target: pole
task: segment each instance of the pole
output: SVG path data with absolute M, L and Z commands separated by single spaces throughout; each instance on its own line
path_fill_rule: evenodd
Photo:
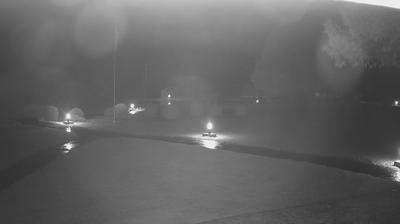
M 146 100 L 147 94 L 147 88 L 146 90 L 147 86 L 147 78 L 148 68 L 148 64 L 145 64 L 145 68 L 144 81 L 143 85 L 144 89 L 143 93 L 144 95 L 144 100 Z
M 117 56 L 118 38 L 118 32 L 117 25 L 115 25 L 114 36 L 114 44 L 113 61 L 113 122 L 115 125 L 116 119 L 116 113 L 115 109 L 116 103 L 116 66 Z

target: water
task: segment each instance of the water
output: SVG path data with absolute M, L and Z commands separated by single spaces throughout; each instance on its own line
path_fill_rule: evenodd
M 0 170 L 0 191 L 4 190 L 14 183 L 28 175 L 37 171 L 61 156 L 67 156 L 77 150 L 79 150 L 79 146 L 100 138 L 123 137 L 145 139 L 200 146 L 208 150 L 224 150 L 233 152 L 250 154 L 278 159 L 306 162 L 319 165 L 336 168 L 348 171 L 366 174 L 373 176 L 400 182 L 400 169 L 393 166 L 394 159 L 382 159 L 371 161 L 348 157 L 332 156 L 308 153 L 303 153 L 272 149 L 267 147 L 260 147 L 243 145 L 230 143 L 224 135 L 219 135 L 215 138 L 211 137 L 202 137 L 199 132 L 198 136 L 182 137 L 152 136 L 147 135 L 119 134 L 111 132 L 90 130 L 77 127 L 71 129 L 66 129 L 66 134 L 72 136 L 66 142 L 58 146 L 46 148 L 30 155 L 5 169 Z M 397 126 L 392 126 L 392 129 L 398 130 Z M 53 126 L 53 128 L 64 128 L 57 126 Z

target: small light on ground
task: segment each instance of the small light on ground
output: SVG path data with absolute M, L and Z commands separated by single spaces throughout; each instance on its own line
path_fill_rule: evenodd
M 140 112 L 144 111 L 145 109 L 140 107 L 136 107 L 135 104 L 131 103 L 133 104 L 130 104 L 130 108 L 128 109 L 128 113 L 133 115 Z

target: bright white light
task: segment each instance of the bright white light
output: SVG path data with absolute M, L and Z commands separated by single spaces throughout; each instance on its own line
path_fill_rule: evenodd
M 395 171 L 393 177 L 394 180 L 398 182 L 400 182 L 400 168 L 396 166 Z M 392 163 L 399 163 L 400 165 L 400 160 L 397 160 Z
M 171 94 L 167 94 L 169 95 L 166 97 L 171 98 Z
M 336 0 L 339 1 L 343 1 L 359 3 L 367 4 L 371 5 L 382 6 L 387 7 L 400 9 L 400 1 L 398 0 Z
M 129 114 L 132 114 L 133 115 L 140 112 L 144 111 L 146 109 L 142 108 L 138 107 L 139 108 L 130 108 L 129 110 Z
M 207 128 L 207 130 L 211 131 L 213 128 L 213 123 L 210 121 L 209 121 L 206 126 Z
M 70 113 L 66 113 L 65 118 L 67 119 L 65 120 L 70 120 L 71 118 L 71 114 Z
M 70 133 L 71 131 L 71 127 L 66 127 L 66 132 Z
M 135 104 L 131 103 L 133 104 L 130 104 L 130 108 L 135 108 Z
M 256 101 L 257 105 L 259 103 L 259 99 L 257 97 Z
M 70 151 L 78 145 L 72 141 L 71 141 L 69 142 L 68 142 L 64 144 L 61 146 L 62 152 L 62 153 L 66 154 L 70 152 L 72 152 Z
M 399 105 L 399 101 L 395 100 L 397 101 L 394 101 L 394 105 L 397 106 Z
M 64 149 L 69 151 L 70 150 L 74 148 L 75 146 L 76 145 L 72 142 L 67 142 L 69 143 L 65 143 L 62 147 Z
M 400 168 L 394 165 L 396 164 L 393 164 L 397 161 L 400 162 L 399 160 L 389 160 L 384 159 L 380 160 L 374 161 L 374 164 L 376 164 L 380 166 L 384 167 L 391 171 L 392 171 L 392 177 L 391 175 L 392 180 L 397 181 L 395 182 L 400 182 Z
M 65 146 L 66 151 L 67 150 L 71 150 L 73 148 L 73 144 L 71 143 L 66 143 Z
M 171 105 L 171 101 L 168 101 L 168 105 Z

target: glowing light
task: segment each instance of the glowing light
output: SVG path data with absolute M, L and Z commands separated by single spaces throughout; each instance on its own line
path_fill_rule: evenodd
M 211 131 L 213 128 L 213 123 L 210 121 L 209 120 L 206 126 L 207 130 Z
M 376 164 L 380 166 L 384 167 L 391 171 L 391 178 L 393 181 L 400 182 L 400 167 L 398 166 L 396 166 L 396 162 L 399 162 L 400 165 L 400 160 L 390 160 L 382 159 L 380 160 L 374 161 L 374 164 Z
M 64 144 L 63 144 L 61 148 L 65 150 L 71 150 L 72 149 L 77 145 L 73 143 L 75 142 L 70 141 L 72 142 L 68 142 Z
M 64 148 L 67 150 L 71 150 L 74 146 L 71 142 L 64 144 Z
M 259 102 L 260 102 L 258 97 L 257 99 L 256 97 L 256 101 L 255 101 L 257 105 Z
M 71 131 L 71 127 L 67 126 L 69 127 L 66 127 L 66 132 L 70 133 Z
M 64 144 L 61 146 L 62 152 L 63 153 L 65 154 L 70 152 L 71 150 L 77 146 L 78 145 L 73 142 L 74 141 L 69 141 L 71 142 L 68 142 Z
M 395 100 L 394 102 L 394 106 L 398 106 L 399 105 L 399 101 Z
M 131 103 L 133 104 L 130 104 L 130 109 L 129 107 L 128 113 L 133 115 L 140 112 L 144 111 L 145 109 L 140 107 L 136 107 L 135 104 Z
M 171 93 L 170 95 L 169 93 L 167 97 L 170 99 L 172 97 Z
M 65 118 L 66 120 L 70 120 L 71 118 L 71 114 L 70 113 L 66 113 Z
M 132 114 L 133 115 L 137 113 L 141 112 L 145 110 L 144 108 L 133 108 L 129 110 L 129 114 Z
M 400 182 L 400 171 L 399 171 L 395 172 L 395 173 L 393 177 L 394 181 Z
M 396 167 L 394 171 L 393 178 L 395 181 L 400 182 L 400 160 L 397 160 L 396 162 L 395 160 L 393 165 Z
M 168 101 L 168 105 L 171 105 L 171 101 Z

